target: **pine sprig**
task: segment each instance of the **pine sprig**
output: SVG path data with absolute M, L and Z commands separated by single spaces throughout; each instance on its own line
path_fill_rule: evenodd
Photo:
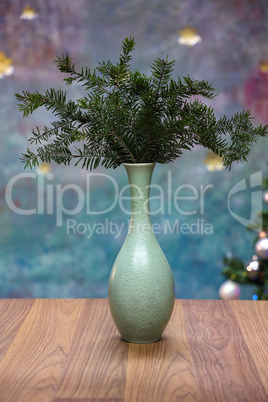
M 250 111 L 244 111 L 228 118 L 224 116 L 217 120 L 211 107 L 196 99 L 196 96 L 214 100 L 216 95 L 213 88 L 208 82 L 194 80 L 187 76 L 173 80 L 172 75 L 175 61 L 157 58 L 152 64 L 150 77 L 129 69 L 135 44 L 134 38 L 125 38 L 122 44 L 122 51 L 116 64 L 104 61 L 99 63 L 95 70 L 85 67 L 78 71 L 69 55 L 63 55 L 55 61 L 59 70 L 68 76 L 63 80 L 70 86 L 74 81 L 81 84 L 86 92 L 85 96 L 76 101 L 67 99 L 66 92 L 52 88 L 44 93 L 26 91 L 16 95 L 19 109 L 26 118 L 42 105 L 58 119 L 40 131 L 38 127 L 32 131 L 33 136 L 28 141 L 39 146 L 36 152 L 28 150 L 21 159 L 28 167 L 36 166 L 40 161 L 49 163 L 53 160 L 58 163 L 69 164 L 73 160 L 87 169 L 93 169 L 100 165 L 115 168 L 123 163 L 145 163 L 150 162 L 169 163 L 180 157 L 184 150 L 190 150 L 197 145 L 202 145 L 223 157 L 224 166 L 229 169 L 234 161 L 247 161 L 251 147 L 261 137 L 267 135 L 268 126 L 253 127 Z

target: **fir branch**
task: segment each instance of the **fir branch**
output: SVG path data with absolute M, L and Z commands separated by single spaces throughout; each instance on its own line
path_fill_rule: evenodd
M 36 153 L 28 150 L 23 159 L 26 166 L 35 166 L 39 160 L 47 161 L 54 160 L 58 163 L 69 164 L 73 157 L 87 169 L 94 169 L 100 164 L 106 167 L 116 167 L 123 163 L 138 163 L 149 162 L 168 163 L 176 159 L 186 150 L 190 150 L 199 144 L 223 157 L 224 166 L 230 169 L 233 161 L 247 161 L 251 148 L 258 139 L 267 135 L 268 125 L 254 127 L 249 110 L 234 114 L 229 118 L 224 116 L 217 120 L 212 108 L 193 98 L 199 96 L 212 100 L 216 95 L 209 82 L 193 80 L 188 76 L 174 80 L 172 76 L 174 61 L 157 58 L 152 64 L 150 77 L 135 71 L 129 69 L 135 42 L 133 38 L 125 38 L 122 45 L 122 53 L 117 64 L 113 65 L 110 61 L 100 63 L 96 69 L 92 71 L 87 67 L 82 67 L 81 72 L 77 71 L 70 57 L 62 55 L 55 61 L 60 71 L 69 75 L 64 80 L 68 86 L 76 81 L 82 85 L 87 92 L 86 96 L 76 101 L 66 99 L 66 93 L 52 88 L 43 95 L 37 91 L 32 93 L 28 91 L 17 94 L 18 106 L 24 117 L 28 116 L 40 107 L 44 107 L 59 119 L 51 123 L 52 127 L 45 127 L 42 131 L 37 127 L 33 132 L 29 142 L 40 145 Z M 71 152 L 70 146 L 77 143 L 77 156 Z M 51 138 L 53 143 L 46 143 Z
M 108 128 L 111 134 L 117 137 L 117 138 L 122 144 L 128 153 L 130 155 L 133 162 L 136 163 L 135 157 L 133 155 L 131 151 L 125 143 L 122 137 L 115 131 L 110 127 L 109 123 L 105 118 L 104 120 L 104 116 L 100 114 L 98 114 L 101 120 Z M 89 108 L 95 112 L 97 112 L 89 106 L 87 107 Z
M 113 85 L 118 89 L 122 96 L 125 100 L 129 106 L 131 115 L 132 115 L 133 121 L 134 135 L 136 138 L 136 128 L 135 115 L 133 110 L 132 105 L 127 97 L 122 90 L 117 80 L 114 80 L 112 75 L 111 74 L 109 70 L 108 70 L 106 65 L 103 66 L 108 75 L 110 76 L 113 81 Z M 132 159 L 135 161 L 135 158 Z
M 72 65 L 72 59 L 67 54 L 66 56 L 62 55 L 62 57 L 58 57 L 55 61 L 59 70 L 62 72 L 70 74 L 70 77 L 64 79 L 68 86 L 74 81 L 82 82 L 80 81 L 87 81 L 82 86 L 86 86 L 86 89 L 90 89 L 95 86 L 99 87 L 103 91 L 109 95 L 113 95 L 103 84 L 105 82 L 95 75 L 95 71 L 92 75 L 90 71 L 86 66 L 85 73 L 83 66 L 81 72 L 76 71 L 73 63 Z
M 35 137 L 30 138 L 29 141 L 30 141 L 32 145 L 33 143 L 37 144 L 38 142 L 41 143 L 41 139 L 46 140 L 47 140 L 48 137 L 54 133 L 55 134 L 60 129 L 62 129 L 67 126 L 70 126 L 70 122 L 68 121 L 63 123 L 61 122 L 55 122 L 51 124 L 55 124 L 55 127 L 48 129 L 45 128 L 43 132 L 41 134 L 38 127 L 36 127 L 37 131 L 37 134 L 33 129 L 32 133 L 33 133 Z

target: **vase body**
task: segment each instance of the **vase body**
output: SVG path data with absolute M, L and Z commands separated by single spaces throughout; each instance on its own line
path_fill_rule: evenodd
M 123 339 L 129 342 L 140 343 L 154 342 L 159 340 L 170 318 L 173 308 L 175 296 L 173 275 L 167 260 L 156 238 L 151 225 L 149 205 L 150 187 L 151 177 L 155 164 L 150 162 L 145 164 L 125 164 L 129 180 L 131 195 L 131 219 L 128 234 L 112 268 L 109 283 L 108 297 L 110 309 L 115 324 Z

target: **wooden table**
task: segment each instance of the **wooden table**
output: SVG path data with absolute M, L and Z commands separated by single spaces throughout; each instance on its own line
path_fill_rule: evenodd
M 11 299 L 7 300 L 1 299 L 0 304 L 0 402 L 121 402 L 125 401 L 152 402 L 194 401 L 215 402 L 225 401 L 232 402 L 268 402 L 268 357 L 267 338 L 268 302 L 254 301 L 177 300 L 171 320 L 161 340 L 153 344 L 129 344 L 122 341 L 112 321 L 108 308 L 107 299 Z

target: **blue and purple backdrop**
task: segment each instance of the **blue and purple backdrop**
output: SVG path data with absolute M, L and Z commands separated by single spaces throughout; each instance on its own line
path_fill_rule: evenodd
M 128 181 L 123 167 L 113 170 L 97 169 L 91 177 L 81 167 L 50 165 L 32 171 L 24 169 L 18 158 L 26 150 L 32 127 L 49 125 L 52 115 L 41 109 L 25 120 L 18 111 L 14 93 L 24 90 L 37 90 L 42 92 L 49 87 L 64 88 L 63 78 L 53 62 L 57 55 L 68 52 L 77 66 L 86 65 L 93 69 L 102 60 L 116 61 L 120 51 L 121 42 L 125 36 L 135 36 L 136 44 L 132 66 L 148 74 L 153 60 L 167 55 L 176 61 L 174 77 L 188 74 L 193 78 L 211 81 L 219 95 L 213 103 L 217 117 L 250 108 L 257 123 L 268 123 L 268 4 L 266 0 L 97 0 L 32 0 L 31 5 L 39 15 L 33 20 L 20 19 L 22 11 L 27 2 L 20 0 L 0 0 L 0 51 L 13 61 L 14 71 L 12 75 L 4 75 L 0 81 L 0 125 L 1 129 L 0 166 L 0 297 L 106 297 L 110 270 L 126 235 L 129 216 L 121 211 L 120 202 L 114 202 L 115 186 L 121 191 Z M 242 258 L 246 263 L 254 252 L 252 245 L 255 234 L 246 230 L 241 220 L 248 221 L 257 213 L 258 197 L 252 197 L 249 178 L 254 174 L 266 176 L 267 140 L 262 140 L 253 149 L 248 163 L 235 164 L 230 172 L 223 170 L 208 170 L 206 149 L 198 148 L 185 154 L 171 165 L 156 165 L 152 183 L 160 185 L 164 195 L 160 201 L 158 188 L 152 189 L 152 211 L 160 211 L 152 216 L 152 222 L 160 225 L 157 236 L 173 270 L 176 286 L 176 298 L 218 298 L 218 288 L 225 279 L 221 274 L 223 257 L 231 254 Z M 179 32 L 188 26 L 195 29 L 202 40 L 193 47 L 178 43 Z M 75 99 L 84 94 L 79 84 L 67 88 L 69 97 Z M 235 185 L 245 179 L 245 189 L 235 193 L 229 198 L 231 213 L 228 207 L 228 197 Z M 242 298 L 251 298 L 253 290 L 250 286 L 242 290 Z M 195 199 L 173 201 L 175 194 Z M 61 215 L 56 212 L 62 202 L 65 212 Z M 110 211 L 97 215 L 92 213 L 106 209 Z M 28 216 L 17 212 L 29 210 Z M 76 207 L 77 213 L 67 213 Z M 124 200 L 124 206 L 129 209 L 129 204 Z M 27 173 L 26 177 L 17 175 Z

